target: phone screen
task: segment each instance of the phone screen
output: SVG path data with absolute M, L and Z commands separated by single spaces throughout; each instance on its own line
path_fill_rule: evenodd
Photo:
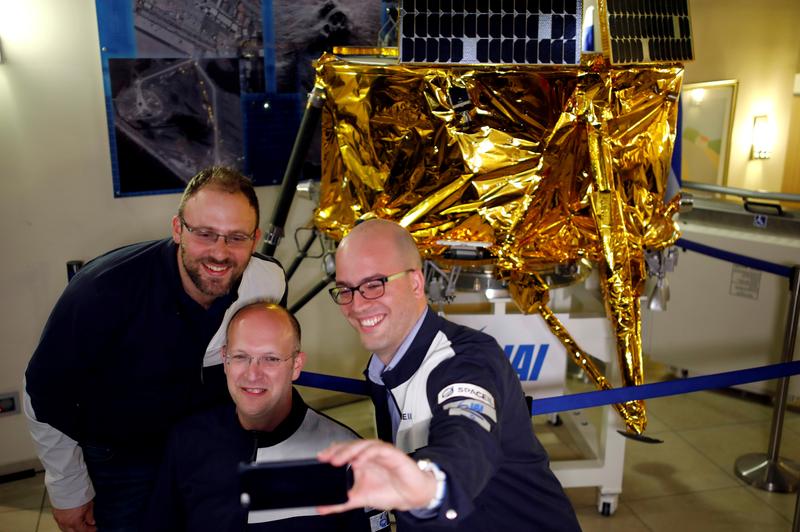
M 351 472 L 348 466 L 335 467 L 327 463 L 322 463 L 315 459 L 273 462 L 241 463 L 239 467 L 240 490 L 242 506 L 250 510 L 288 508 L 334 504 L 346 502 L 348 489 L 352 484 Z

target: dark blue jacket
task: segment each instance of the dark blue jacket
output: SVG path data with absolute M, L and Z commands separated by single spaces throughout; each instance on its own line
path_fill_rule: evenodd
M 488 335 L 448 321 L 429 309 L 421 328 L 397 366 L 381 375 L 386 387 L 368 381 L 375 406 L 379 436 L 386 441 L 391 441 L 417 459 L 427 458 L 436 463 L 447 475 L 447 494 L 436 516 L 430 519 L 418 519 L 407 512 L 397 513 L 398 531 L 462 530 L 471 532 L 492 531 L 580 531 L 579 525 L 571 505 L 558 481 L 550 469 L 547 454 L 533 434 L 531 418 L 518 377 L 496 341 Z M 392 438 L 386 391 L 387 387 L 401 414 L 401 420 L 396 436 Z
M 177 263 L 177 245 L 170 239 L 127 245 L 88 262 L 69 283 L 53 309 L 26 372 L 26 389 L 38 421 L 49 424 L 78 442 L 110 447 L 160 447 L 173 423 L 188 414 L 229 399 L 221 366 L 202 368 L 207 346 L 222 322 L 225 311 L 237 297 L 236 291 L 217 299 L 207 311 L 187 295 L 182 286 Z M 285 297 L 286 286 L 281 267 L 277 264 L 273 292 Z
M 298 393 L 293 391 L 292 409 L 288 417 L 271 432 L 248 431 L 241 427 L 233 405 L 228 405 L 189 417 L 175 427 L 170 436 L 165 455 L 142 529 L 149 532 L 223 532 L 288 530 L 330 532 L 370 532 L 370 515 L 362 509 L 327 516 L 307 515 L 311 512 L 287 510 L 252 512 L 248 524 L 248 513 L 241 505 L 237 470 L 239 463 L 255 461 L 264 462 L 313 457 L 332 442 L 358 438 L 352 430 L 307 407 Z

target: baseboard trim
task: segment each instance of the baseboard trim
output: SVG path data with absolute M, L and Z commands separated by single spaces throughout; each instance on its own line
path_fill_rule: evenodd
M 32 477 L 38 472 L 44 471 L 39 459 L 29 459 L 0 466 L 0 484 L 22 479 Z

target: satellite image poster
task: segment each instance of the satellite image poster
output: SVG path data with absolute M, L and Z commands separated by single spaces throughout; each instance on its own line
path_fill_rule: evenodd
M 334 46 L 353 45 L 375 46 L 387 13 L 385 3 L 347 0 L 96 0 L 114 183 L 115 197 L 180 191 L 194 174 L 211 164 L 235 167 L 253 178 L 256 185 L 280 184 L 293 142 L 314 77 L 312 61 Z M 319 152 L 312 149 L 304 168 L 304 179 L 319 177 Z

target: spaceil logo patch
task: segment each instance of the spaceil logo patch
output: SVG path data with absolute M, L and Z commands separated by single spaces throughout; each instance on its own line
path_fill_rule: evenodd
M 509 359 L 513 368 L 518 374 L 520 381 L 537 381 L 549 348 L 549 344 L 539 344 L 537 351 L 536 344 L 521 344 L 516 347 L 516 352 L 513 345 L 505 345 L 504 350 L 506 355 Z

